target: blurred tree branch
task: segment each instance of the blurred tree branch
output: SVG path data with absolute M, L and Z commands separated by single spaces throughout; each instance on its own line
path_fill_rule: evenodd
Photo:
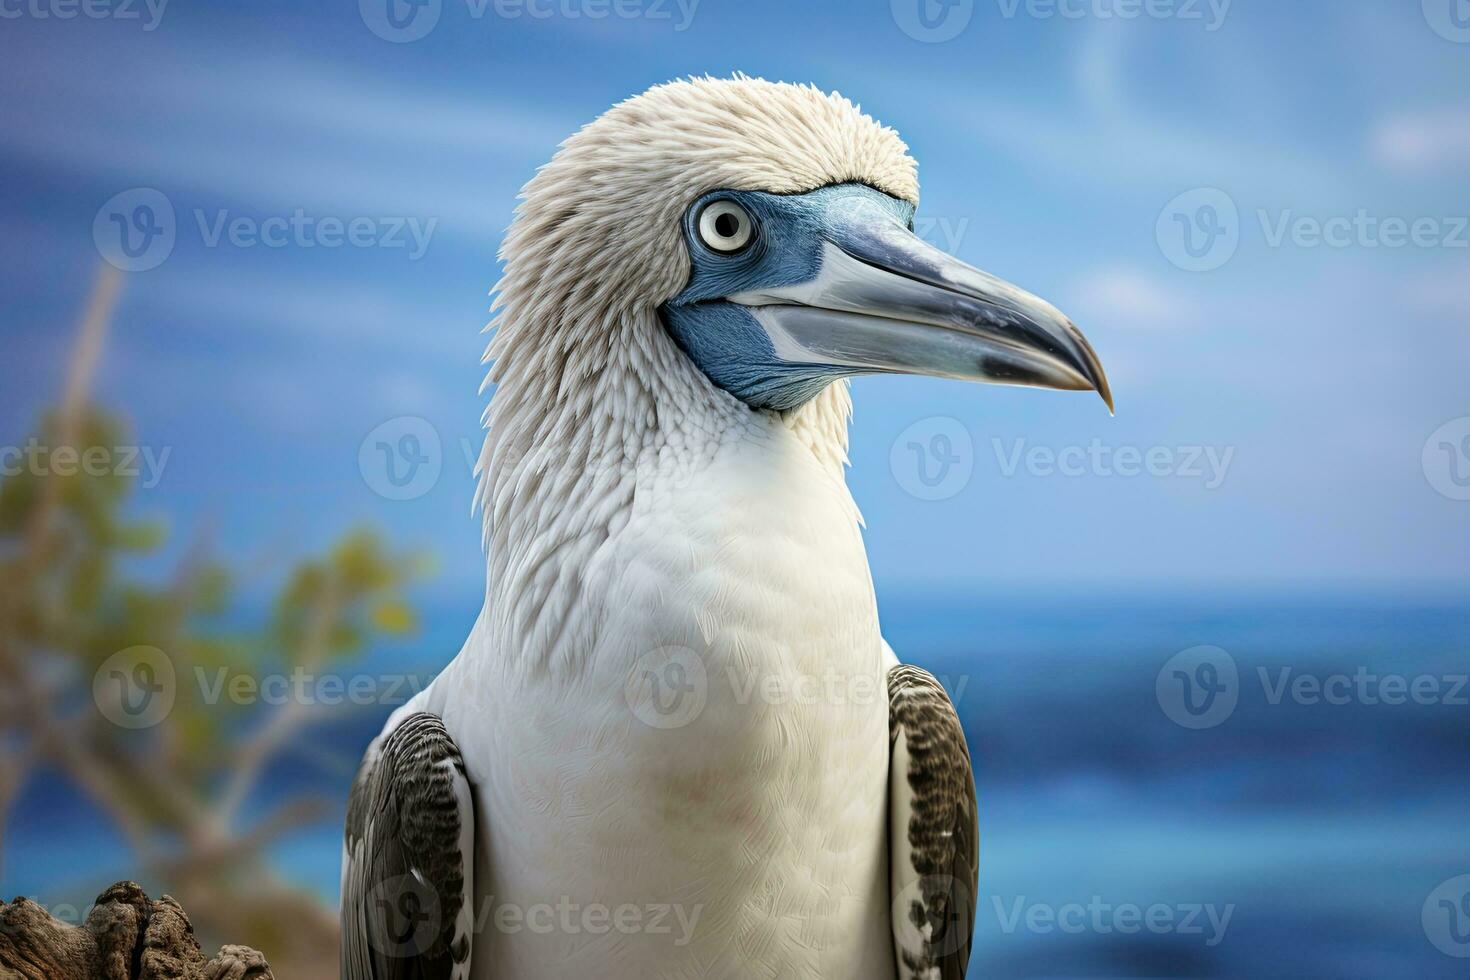
M 422 564 L 385 548 L 373 533 L 358 530 L 289 572 L 264 628 L 244 632 L 230 616 L 232 576 L 213 555 L 208 534 L 196 537 L 162 587 L 126 575 L 128 559 L 158 550 L 166 537 L 160 524 L 132 522 L 124 515 L 134 479 L 115 465 L 102 472 L 30 465 L 0 480 L 0 688 L 6 700 L 0 719 L 0 843 L 7 813 L 28 776 L 44 765 L 55 770 L 97 806 L 124 837 L 144 870 L 170 885 L 200 926 L 271 951 L 273 961 L 290 962 L 292 951 L 275 952 L 277 941 L 335 953 L 335 914 L 279 881 L 261 857 L 275 840 L 322 817 L 329 800 L 307 791 L 258 807 L 255 800 L 270 769 L 310 727 L 340 716 L 340 706 L 325 704 L 297 690 L 275 706 L 203 683 L 210 672 L 264 676 L 330 671 L 360 654 L 376 636 L 413 630 L 417 621 L 403 594 Z M 131 438 L 121 420 L 91 404 L 90 393 L 120 282 L 116 271 L 106 266 L 84 313 L 58 408 L 42 419 L 35 439 L 40 446 L 112 453 Z M 141 725 L 118 713 L 161 690 L 161 676 L 171 685 L 167 707 Z M 109 666 L 134 650 L 149 651 L 143 662 Z

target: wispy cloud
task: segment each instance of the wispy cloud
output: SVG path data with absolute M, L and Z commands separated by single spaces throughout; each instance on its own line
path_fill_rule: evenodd
M 1420 175 L 1440 172 L 1464 174 L 1470 167 L 1470 105 L 1408 112 L 1382 120 L 1372 131 L 1369 138 L 1369 148 L 1372 158 L 1381 165 L 1395 172 L 1407 175 Z
M 1022 86 L 988 92 L 942 107 L 951 122 L 960 122 L 986 144 L 1061 183 L 1105 188 L 1109 195 L 1157 188 L 1164 182 L 1176 190 L 1216 183 L 1243 199 L 1275 204 L 1285 199 L 1300 206 L 1351 196 L 1352 174 L 1341 158 L 1307 142 L 1262 129 L 1250 120 L 1236 118 L 1229 104 L 1214 105 L 1221 92 L 1233 89 L 1232 77 L 1257 70 L 1261 63 L 1250 53 L 1248 36 L 1235 40 L 1226 32 L 1195 37 L 1180 33 L 1178 50 L 1191 67 L 1190 74 L 1171 79 L 1172 70 L 1157 64 L 1159 52 L 1140 43 L 1145 35 L 1115 22 L 1095 21 L 1070 52 L 1070 92 L 1065 100 L 1033 87 Z M 1140 83 L 1140 62 L 1170 80 L 1171 98 L 1159 98 L 1157 77 Z M 1210 94 L 1188 95 L 1192 77 L 1211 77 Z M 893 83 L 912 88 L 915 79 L 892 79 Z M 1259 78 L 1240 79 L 1247 87 L 1260 84 Z M 922 85 L 932 87 L 935 80 L 925 75 Z
M 1454 333 L 1465 339 L 1467 346 L 1470 346 L 1470 260 L 1451 263 L 1410 276 L 1402 285 L 1400 293 L 1405 303 L 1412 309 L 1440 317 L 1449 317 L 1455 324 Z
M 213 42 L 185 58 L 162 50 L 146 72 L 138 72 L 135 55 L 124 50 L 52 39 L 50 58 L 0 61 L 0 75 L 11 120 L 0 131 L 0 148 L 21 158 L 83 172 L 89 177 L 190 189 L 217 199 L 257 203 L 264 207 L 316 207 L 338 215 L 391 214 L 435 216 L 446 229 L 496 235 L 508 219 L 510 197 L 577 121 L 500 93 L 469 96 L 457 91 L 283 61 L 268 51 L 233 50 Z M 98 98 L 119 76 L 129 80 L 125 97 Z M 404 159 L 416 155 L 433 162 L 433 169 L 404 169 Z M 197 70 L 201 60 L 212 63 L 208 73 Z
M 1073 305 L 1079 315 L 1106 320 L 1109 324 L 1122 328 L 1158 329 L 1197 326 L 1198 311 L 1194 298 L 1136 269 L 1120 266 L 1099 269 L 1085 275 L 1072 289 L 1075 299 Z
M 418 305 L 394 288 L 358 280 L 306 279 L 243 272 L 236 268 L 223 272 L 191 271 L 160 279 L 137 298 L 144 307 L 169 312 L 177 322 L 197 324 L 201 331 L 218 331 L 225 325 L 238 329 L 240 325 L 261 335 L 287 338 L 302 349 L 328 348 L 341 358 L 382 358 L 384 354 L 424 361 L 448 360 L 457 364 L 475 364 L 484 341 L 479 331 L 489 316 L 469 308 L 455 309 L 452 304 L 430 307 Z

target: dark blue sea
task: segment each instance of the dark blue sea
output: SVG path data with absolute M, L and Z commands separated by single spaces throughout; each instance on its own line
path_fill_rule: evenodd
M 941 676 L 959 705 L 975 759 L 981 818 L 981 889 L 972 977 L 1465 978 L 1470 967 L 1470 782 L 1470 601 L 1352 596 L 1324 597 L 986 599 L 885 596 L 884 630 L 899 654 Z M 116 878 L 136 876 L 116 836 L 85 802 L 44 776 L 25 792 L 4 842 L 0 892 L 81 904 Z M 380 724 L 386 709 L 367 711 L 322 731 L 275 770 L 259 806 L 306 786 L 329 788 L 338 806 L 326 819 L 281 843 L 272 854 L 283 873 L 331 899 L 336 895 L 341 813 L 351 762 Z M 431 669 L 455 653 L 477 610 L 471 601 L 429 610 L 434 629 L 408 645 L 374 651 L 372 665 Z

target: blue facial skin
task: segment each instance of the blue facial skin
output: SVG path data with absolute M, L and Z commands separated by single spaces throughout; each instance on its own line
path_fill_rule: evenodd
M 784 363 L 777 359 L 770 340 L 749 308 L 727 301 L 725 297 L 747 291 L 809 282 L 819 274 L 824 242 L 841 246 L 878 222 L 893 222 L 912 230 L 914 205 L 860 184 L 841 184 L 793 195 L 721 190 L 701 196 L 685 213 L 682 228 L 692 264 L 690 279 L 684 291 L 658 309 L 669 334 L 712 382 L 754 408 L 783 411 L 800 407 L 837 379 L 862 372 L 850 366 Z M 697 231 L 698 215 L 707 204 L 726 199 L 741 205 L 754 220 L 754 240 L 734 255 L 717 252 L 704 244 Z

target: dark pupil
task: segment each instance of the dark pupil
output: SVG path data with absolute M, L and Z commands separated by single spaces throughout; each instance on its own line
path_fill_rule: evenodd
M 727 212 L 717 216 L 714 223 L 716 233 L 723 238 L 733 238 L 739 230 L 740 223 L 737 217 Z

